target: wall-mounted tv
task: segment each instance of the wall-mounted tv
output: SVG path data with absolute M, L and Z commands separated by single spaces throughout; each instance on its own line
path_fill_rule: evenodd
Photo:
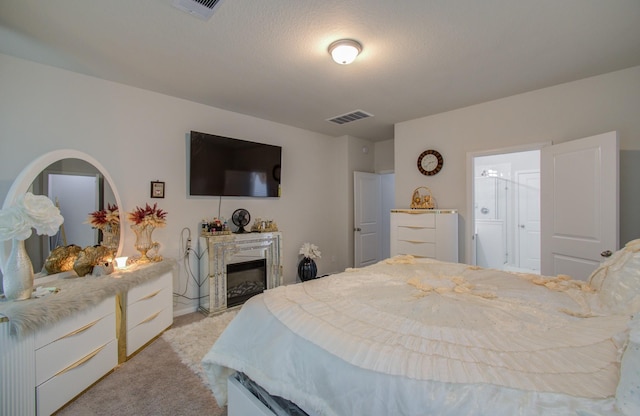
M 204 133 L 191 131 L 190 136 L 189 163 L 189 193 L 193 196 L 222 196 L 279 197 L 281 161 L 282 147 Z

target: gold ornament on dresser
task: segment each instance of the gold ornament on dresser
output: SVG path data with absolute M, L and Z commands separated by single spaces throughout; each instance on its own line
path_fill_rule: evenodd
M 410 207 L 412 209 L 433 209 L 437 208 L 437 203 L 435 198 L 428 187 L 422 186 L 417 188 L 413 192 Z
M 136 235 L 135 248 L 141 253 L 141 257 L 135 261 L 139 263 L 157 262 L 162 260 L 162 256 L 158 255 L 159 243 L 153 241 L 152 236 L 153 230 L 158 227 L 164 227 L 166 224 L 166 218 L 167 212 L 157 207 L 157 203 L 151 206 L 147 203 L 144 208 L 138 207 L 133 211 L 128 214 L 128 220 L 134 224 L 130 227 Z

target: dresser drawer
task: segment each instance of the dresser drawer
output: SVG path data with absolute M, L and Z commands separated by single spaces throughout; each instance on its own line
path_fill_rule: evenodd
M 430 213 L 426 213 L 395 213 L 391 216 L 394 218 L 394 223 L 399 226 L 418 226 L 426 228 L 436 228 L 436 218 L 437 214 Z
M 171 325 L 173 321 L 173 308 L 170 306 L 158 311 L 149 313 L 139 324 L 132 328 L 127 332 L 126 355 L 130 356 L 152 339 Z
M 418 257 L 436 258 L 437 254 L 436 247 L 435 243 L 416 242 L 404 241 L 401 240 L 396 242 L 397 254 L 402 255 L 410 255 Z
M 127 330 L 130 330 L 149 318 L 153 314 L 158 312 L 172 304 L 172 297 L 171 288 L 167 287 L 153 287 L 151 291 L 144 296 L 133 303 L 129 303 L 127 310 Z
M 156 292 L 165 288 L 172 288 L 172 273 L 165 273 L 158 278 L 146 282 L 131 289 L 127 292 L 127 304 L 131 305 L 137 302 L 148 298 Z
M 171 273 L 166 273 L 157 278 L 131 289 L 127 294 L 126 319 L 126 348 L 122 348 L 127 358 L 171 325 L 173 321 L 172 288 L 173 282 Z
M 50 343 L 35 351 L 36 369 L 36 385 L 41 384 L 56 374 L 88 354 L 115 339 L 116 327 L 115 314 L 113 313 L 96 319 L 64 335 L 55 341 Z M 112 363 L 113 367 L 117 363 Z
M 117 343 L 115 339 L 89 352 L 71 365 L 44 383 L 36 387 L 36 403 L 38 416 L 49 415 L 79 394 L 114 368 L 117 364 Z
M 436 229 L 432 228 L 427 228 L 416 226 L 397 226 L 397 236 L 398 240 L 403 241 L 401 240 L 412 242 L 419 242 L 436 243 Z
M 71 317 L 65 319 L 45 329 L 38 331 L 35 336 L 35 349 L 40 348 L 59 339 L 63 338 L 69 334 L 109 314 L 113 314 L 116 306 L 115 297 L 109 297 L 95 306 L 78 313 L 74 313 Z M 115 324 L 113 330 L 110 335 L 115 338 Z

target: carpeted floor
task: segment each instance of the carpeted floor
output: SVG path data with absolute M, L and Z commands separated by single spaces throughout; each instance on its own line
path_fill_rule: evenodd
M 162 337 L 165 341 L 169 342 L 180 358 L 182 362 L 201 378 L 203 383 L 208 386 L 208 381 L 202 369 L 201 360 L 211 347 L 225 328 L 237 314 L 237 310 L 232 310 L 217 316 L 206 318 L 190 324 L 170 329 L 165 332 Z
M 214 321 L 230 321 L 234 312 L 228 312 L 219 317 L 207 318 L 198 313 L 181 316 L 176 318 L 173 326 L 161 336 L 60 410 L 57 414 L 65 416 L 138 415 L 197 415 L 226 416 L 226 409 L 218 407 L 212 393 L 197 374 L 199 362 L 226 325 Z M 204 322 L 216 328 L 216 334 L 197 332 L 195 329 L 206 330 Z M 193 348 L 180 347 L 190 344 Z M 199 351 L 204 351 L 198 360 Z

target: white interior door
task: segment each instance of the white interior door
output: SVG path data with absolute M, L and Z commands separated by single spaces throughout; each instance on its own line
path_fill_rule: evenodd
M 362 172 L 354 172 L 354 267 L 363 267 L 378 262 L 381 258 L 381 245 L 380 241 L 381 225 L 381 209 L 382 203 L 380 175 Z
M 60 243 L 67 244 L 74 244 L 85 247 L 97 244 L 98 232 L 86 223 L 87 216 L 98 209 L 98 180 L 96 176 L 92 176 L 57 174 L 48 174 L 48 197 L 59 206 L 60 212 L 64 219 L 63 226 L 67 241 Z
M 619 195 L 618 142 L 617 131 L 594 136 L 542 148 L 541 156 L 541 219 L 542 223 L 541 258 L 542 274 L 547 275 L 567 274 L 577 279 L 587 279 L 590 274 L 609 253 L 618 249 L 619 219 L 618 215 Z
M 518 243 L 517 247 L 518 253 L 518 266 L 539 273 L 540 269 L 540 176 L 540 171 L 533 172 L 516 172 L 518 213 L 517 228 L 517 233 Z

